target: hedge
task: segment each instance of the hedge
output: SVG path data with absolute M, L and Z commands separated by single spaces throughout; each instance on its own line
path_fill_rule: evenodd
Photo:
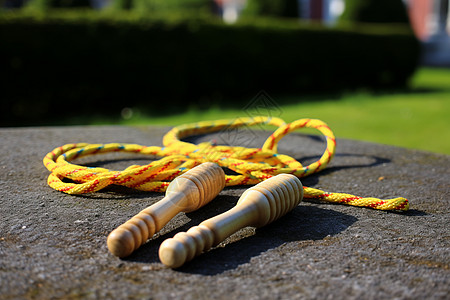
M 205 13 L 211 12 L 213 7 L 213 2 L 209 0 L 133 0 L 132 8 L 138 12 L 151 13 L 165 12 L 182 11 L 190 12 L 195 14 L 201 11 Z
M 51 8 L 64 8 L 79 7 L 83 7 L 87 8 L 91 7 L 90 0 L 28 0 L 25 5 L 25 9 L 47 10 Z
M 406 7 L 403 0 L 345 0 L 345 9 L 340 18 L 340 22 L 354 22 L 361 23 L 359 22 L 372 23 L 398 23 L 409 24 L 409 18 Z
M 265 16 L 289 18 L 299 18 L 299 4 L 298 0 L 279 0 L 275 1 L 271 0 L 248 0 L 245 7 L 241 13 L 245 16 Z
M 302 93 L 336 91 L 362 87 L 379 88 L 403 86 L 414 71 L 418 58 L 419 44 L 411 32 L 401 27 L 361 26 L 357 29 L 341 28 L 330 28 L 264 19 L 243 21 L 234 25 L 227 25 L 217 20 L 200 18 L 164 20 L 136 18 L 131 15 L 116 17 L 74 12 L 36 16 L 9 14 L 0 16 L 0 74 L 2 78 L 1 94 L 2 102 L 1 125 L 24 125 L 50 122 L 50 118 L 62 118 L 90 112 L 112 113 L 124 107 L 140 106 L 155 114 L 185 109 L 191 105 L 201 106 L 205 103 L 216 103 L 220 105 L 242 105 L 242 99 L 249 99 L 263 89 L 275 96 L 280 93 L 301 96 Z
M 118 10 L 135 10 L 144 13 L 164 12 L 183 11 L 195 12 L 202 11 L 210 12 L 213 6 L 213 2 L 209 0 L 111 0 L 109 4 L 106 5 L 105 9 Z M 29 9 L 41 11 L 48 11 L 57 8 L 72 8 L 77 7 L 92 8 L 91 0 L 28 0 L 25 6 L 25 9 Z

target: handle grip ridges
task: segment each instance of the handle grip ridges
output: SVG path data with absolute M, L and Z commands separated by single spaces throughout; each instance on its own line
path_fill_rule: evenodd
M 303 187 L 300 181 L 296 176 L 288 174 L 281 174 L 260 183 L 244 192 L 235 207 L 219 215 L 205 221 L 193 227 L 186 232 L 181 232 L 177 234 L 172 238 L 165 240 L 161 245 L 159 251 L 159 256 L 162 263 L 172 268 L 180 267 L 181 265 L 213 247 L 235 232 L 244 227 L 249 226 L 262 227 L 284 215 L 298 205 L 303 197 Z
M 171 219 L 180 212 L 188 212 L 193 211 L 208 203 L 218 195 L 225 185 L 225 175 L 221 167 L 214 163 L 206 162 L 194 168 L 174 179 L 167 189 L 165 197 L 158 202 L 146 208 L 111 232 L 107 239 L 107 245 L 110 252 L 116 256 L 121 257 L 125 257 L 129 255 L 143 244 L 164 226 Z

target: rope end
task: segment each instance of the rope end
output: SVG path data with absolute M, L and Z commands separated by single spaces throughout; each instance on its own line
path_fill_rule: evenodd
M 401 197 L 398 198 L 390 199 L 382 201 L 384 202 L 384 203 L 372 208 L 381 210 L 400 211 L 405 211 L 409 210 L 409 203 L 408 199 Z

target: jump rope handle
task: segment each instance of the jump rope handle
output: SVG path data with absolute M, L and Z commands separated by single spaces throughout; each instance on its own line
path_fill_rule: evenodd
M 245 191 L 238 201 L 235 207 L 219 215 L 209 219 L 191 228 L 186 232 L 182 232 L 177 234 L 172 238 L 165 240 L 161 245 L 159 251 L 159 257 L 162 263 L 169 267 L 174 268 L 180 267 L 186 262 L 217 245 L 229 236 L 242 228 L 249 226 L 262 227 L 284 215 L 298 205 L 303 197 L 303 187 L 300 181 L 296 176 L 288 174 L 281 174 L 264 181 Z
M 143 244 L 157 232 L 175 216 L 180 212 L 188 212 L 196 210 L 208 203 L 218 195 L 225 185 L 225 175 L 221 167 L 214 163 L 206 162 L 194 168 L 174 179 L 167 188 L 165 197 L 158 202 L 146 208 L 110 233 L 107 239 L 107 245 L 110 252 L 114 255 L 122 258 L 129 255 Z

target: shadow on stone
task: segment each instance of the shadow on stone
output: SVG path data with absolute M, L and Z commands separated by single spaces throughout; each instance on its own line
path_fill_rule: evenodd
M 207 275 L 215 275 L 238 267 L 243 264 L 250 262 L 252 258 L 286 243 L 321 240 L 329 236 L 333 236 L 341 232 L 356 222 L 358 218 L 343 213 L 308 205 L 300 205 L 285 216 L 267 226 L 257 229 L 253 235 L 240 238 L 232 238 L 228 243 L 222 244 L 199 256 L 176 270 L 180 272 Z M 190 214 L 191 221 L 176 230 L 158 237 L 150 241 L 137 250 L 125 260 L 144 263 L 154 263 L 159 262 L 158 251 L 160 244 L 166 239 L 172 237 L 178 232 L 183 232 L 207 219 L 217 214 L 217 206 L 223 212 L 234 206 L 230 201 L 216 201 L 215 205 L 211 205 L 214 201 L 198 211 Z M 227 202 L 225 206 L 223 202 Z
M 80 194 L 70 195 L 76 197 L 89 199 L 108 200 L 116 201 L 117 200 L 124 200 L 131 199 L 129 200 L 138 199 L 153 199 L 154 203 L 159 200 L 154 201 L 155 198 L 164 196 L 164 193 L 156 192 L 141 191 L 123 186 L 113 185 L 106 187 L 103 189 L 94 193 Z M 150 206 L 152 203 L 148 202 Z
M 213 275 L 222 273 L 228 270 L 234 269 L 246 263 L 249 263 L 252 258 L 256 257 L 265 252 L 290 242 L 300 242 L 321 240 L 329 236 L 334 236 L 346 229 L 358 220 L 356 217 L 332 210 L 324 209 L 312 206 L 300 205 L 291 212 L 268 226 L 257 229 L 254 235 L 237 240 L 223 246 L 219 246 L 193 259 L 192 261 L 177 269 L 180 272 L 207 275 Z M 276 253 L 273 255 L 280 255 Z
M 408 211 L 404 212 L 394 212 L 392 213 L 397 213 L 401 214 L 405 216 L 426 216 L 429 214 L 425 212 L 420 210 L 414 209 L 409 209 Z
M 317 184 L 319 176 L 327 175 L 337 171 L 348 169 L 367 168 L 373 167 L 379 165 L 391 162 L 391 160 L 377 156 L 369 155 L 365 155 L 346 153 L 335 154 L 335 158 L 344 158 L 341 165 L 329 166 L 324 169 L 318 173 L 305 177 L 301 178 L 302 183 L 307 186 L 313 186 Z M 318 160 L 321 156 L 308 156 L 310 157 L 295 158 L 299 161 L 304 165 L 311 163 Z M 353 161 L 348 164 L 343 164 L 350 160 Z M 353 163 L 355 157 L 358 163 Z
M 211 202 L 197 210 L 186 214 L 190 219 L 190 221 L 179 227 L 164 234 L 156 233 L 153 238 L 139 248 L 131 255 L 124 260 L 145 263 L 152 263 L 159 262 L 158 252 L 160 244 L 166 239 L 173 237 L 177 232 L 185 232 L 192 227 L 197 225 L 206 220 L 224 212 L 230 209 L 236 205 L 238 197 L 223 195 L 219 195 Z M 173 219 L 166 226 L 168 228 L 173 227 Z M 162 232 L 164 232 L 163 228 Z

